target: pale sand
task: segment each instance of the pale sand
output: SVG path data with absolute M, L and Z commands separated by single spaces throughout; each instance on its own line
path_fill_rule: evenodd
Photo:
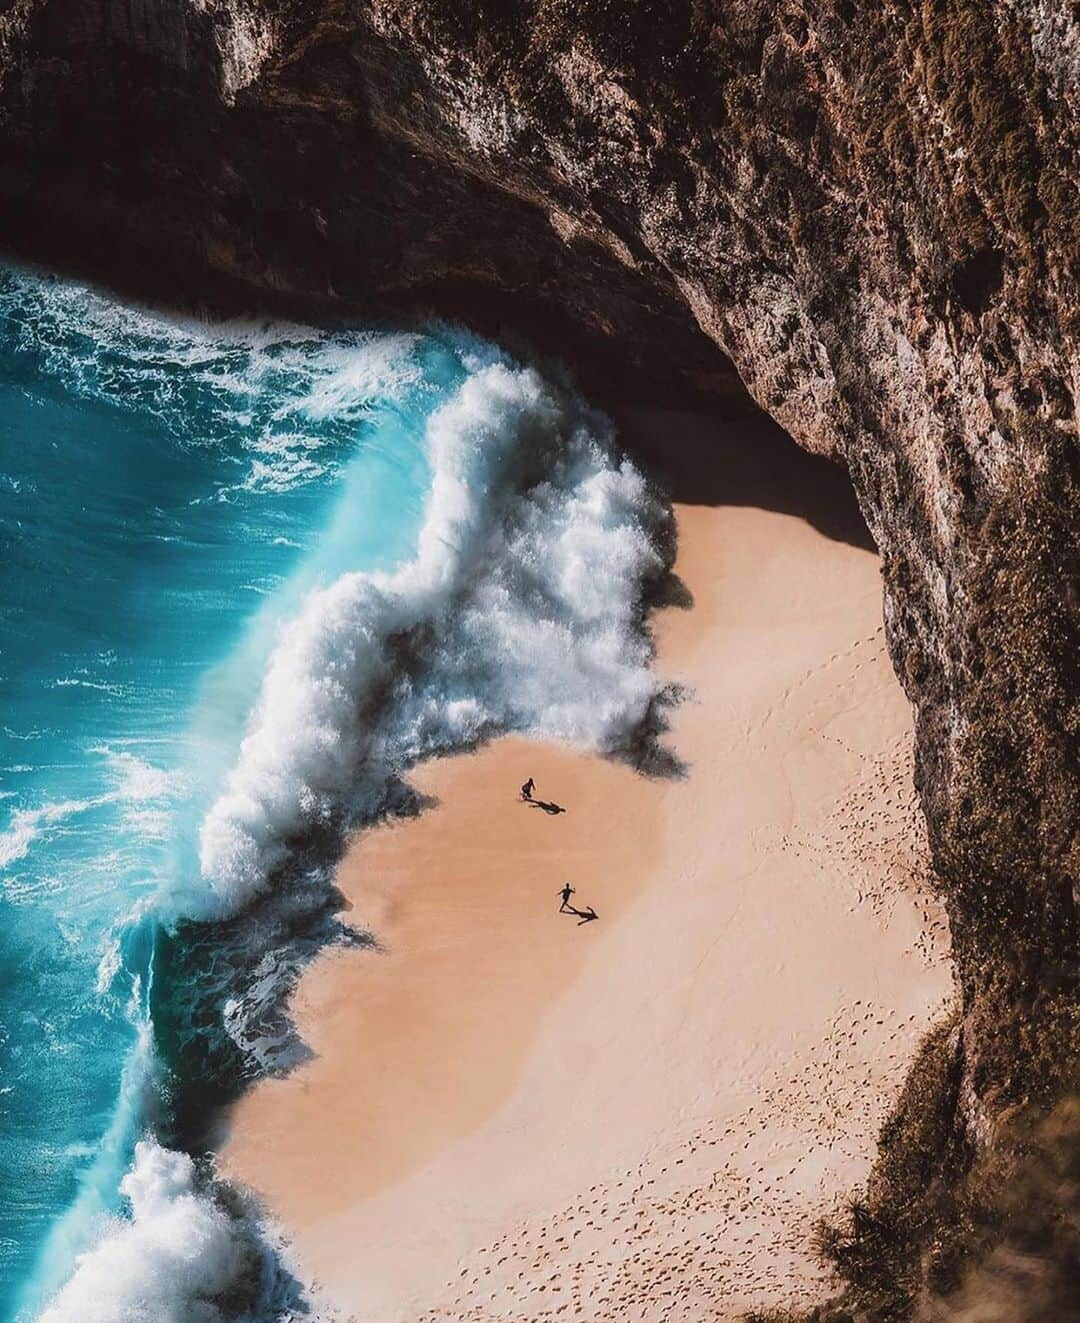
M 356 923 L 374 934 L 381 948 L 327 954 L 302 981 L 294 1009 L 317 1058 L 287 1080 L 264 1083 L 238 1106 L 222 1167 L 263 1196 L 330 1297 L 366 1323 L 429 1319 L 698 1320 L 736 1318 L 744 1309 L 813 1301 L 829 1284 L 809 1245 L 813 1224 L 867 1175 L 877 1135 L 917 1042 L 952 994 L 944 921 L 925 888 L 925 852 L 911 790 L 910 715 L 883 649 L 877 560 L 870 552 L 827 538 L 790 513 L 680 505 L 678 571 L 695 605 L 658 614 L 659 670 L 694 691 L 674 715 L 670 742 L 689 767 L 685 780 L 649 781 L 621 765 L 516 739 L 421 769 L 414 783 L 440 803 L 418 819 L 379 828 L 357 839 L 338 875 Z M 557 887 L 568 878 L 602 917 L 584 928 L 558 911 Z M 554 818 L 518 803 L 515 790 L 528 774 L 569 812 Z

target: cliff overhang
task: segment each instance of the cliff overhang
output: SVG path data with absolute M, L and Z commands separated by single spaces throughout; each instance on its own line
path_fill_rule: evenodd
M 570 356 L 600 364 L 609 381 L 651 379 L 721 398 L 733 409 L 746 392 L 804 447 L 845 463 L 881 555 L 888 645 L 915 714 L 918 787 L 953 932 L 965 1012 L 949 1042 L 960 1073 L 947 1096 L 966 1153 L 987 1152 L 1007 1115 L 1061 1095 L 1076 1057 L 1080 557 L 1077 424 L 1080 192 L 1080 24 L 1066 0 L 897 0 L 862 7 L 847 0 L 482 0 L 325 0 L 15 0 L 0 17 L 0 239 L 12 249 L 175 300 L 208 294 L 331 318 L 359 309 L 472 308 L 484 328 L 525 322 Z

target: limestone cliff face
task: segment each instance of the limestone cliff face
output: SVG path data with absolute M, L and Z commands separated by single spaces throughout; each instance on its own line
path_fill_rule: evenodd
M 919 788 L 952 917 L 967 1002 L 965 1107 L 972 1138 L 989 1135 L 997 1111 L 1031 1091 L 1030 1027 L 1071 1011 L 1077 974 L 1078 659 L 1080 294 L 1080 21 L 1066 0 L 474 0 L 17 0 L 0 15 L 0 236 L 28 251 L 69 258 L 173 296 L 227 279 L 249 289 L 306 296 L 329 310 L 428 300 L 544 318 L 569 347 L 588 341 L 700 388 L 731 392 L 734 375 L 803 447 L 844 460 L 882 554 L 886 618 L 893 659 L 917 715 Z

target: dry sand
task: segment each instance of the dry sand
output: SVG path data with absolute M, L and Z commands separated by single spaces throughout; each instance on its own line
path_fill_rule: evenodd
M 699 437 L 720 471 L 702 497 L 747 504 L 679 505 L 679 574 L 693 596 L 693 608 L 668 608 L 655 618 L 659 672 L 691 690 L 673 717 L 670 743 L 688 768 L 684 779 L 650 781 L 621 765 L 516 738 L 420 769 L 414 784 L 439 802 L 419 819 L 383 826 L 357 838 L 338 875 L 355 923 L 375 935 L 379 949 L 329 953 L 302 979 L 294 1010 L 317 1057 L 287 1080 L 263 1083 L 237 1107 L 223 1168 L 262 1195 L 329 1296 L 360 1320 L 688 1320 L 737 1318 L 744 1309 L 812 1302 L 829 1284 L 809 1245 L 813 1224 L 867 1176 L 879 1126 L 895 1098 L 915 1045 L 952 995 L 944 920 L 927 892 L 925 850 L 911 788 L 909 712 L 883 650 L 878 564 L 844 511 L 827 511 L 818 492 L 806 504 L 831 538 L 799 516 L 808 487 L 843 490 L 811 462 L 739 436 L 730 450 L 708 429 Z M 556 911 L 564 878 L 601 918 L 584 926 Z M 569 811 L 553 817 L 516 800 L 526 775 Z M 688 420 L 653 414 L 642 434 L 656 437 Z M 680 497 L 696 490 L 669 474 Z

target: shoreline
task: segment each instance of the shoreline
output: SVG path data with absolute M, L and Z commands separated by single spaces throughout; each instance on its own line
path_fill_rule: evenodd
M 695 600 L 691 609 L 667 608 L 654 617 L 659 675 L 692 691 L 672 715 L 667 745 L 689 765 L 685 779 L 649 780 L 624 765 L 514 737 L 419 769 L 411 782 L 437 804 L 418 818 L 382 825 L 356 838 L 336 876 L 357 925 L 374 933 L 379 949 L 329 952 L 303 977 L 292 1006 L 315 1058 L 289 1078 L 264 1082 L 236 1106 L 221 1168 L 263 1197 L 326 1294 L 363 1320 L 532 1318 L 565 1311 L 572 1319 L 733 1317 L 745 1309 L 813 1303 L 829 1286 L 809 1247 L 812 1226 L 863 1179 L 916 1044 L 951 996 L 943 916 L 922 882 L 927 867 L 910 780 L 910 715 L 882 647 L 876 558 L 777 509 L 681 505 L 677 571 Z M 601 918 L 582 927 L 556 910 L 564 875 Z M 515 802 L 526 775 L 570 811 L 550 818 Z

